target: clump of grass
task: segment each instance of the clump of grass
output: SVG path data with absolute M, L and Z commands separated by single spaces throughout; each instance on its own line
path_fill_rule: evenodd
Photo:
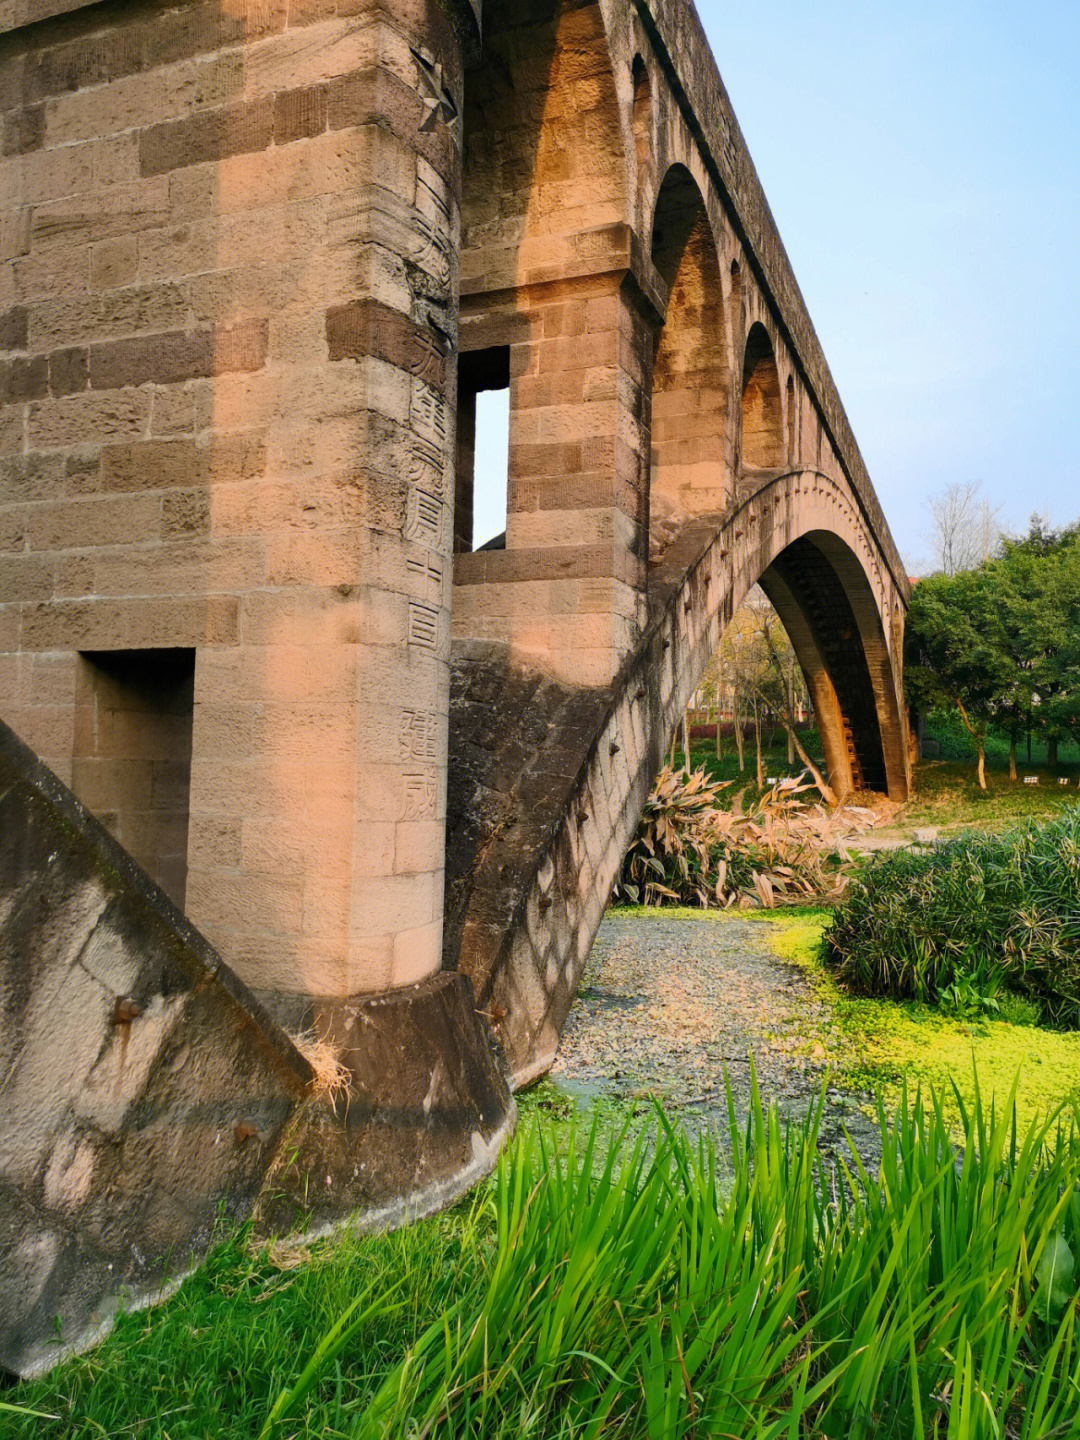
M 946 993 L 955 1007 L 967 997 L 979 1009 L 979 996 L 998 1004 L 998 995 L 1010 992 L 1038 1006 L 1044 1021 L 1067 1028 L 1080 1028 L 1080 809 L 1075 808 L 1050 823 L 1030 823 L 999 835 L 969 834 L 923 851 L 900 850 L 874 857 L 849 886 L 824 940 L 826 958 L 842 981 L 857 992 L 937 1003 Z
M 328 1037 L 320 1037 L 310 1030 L 290 1036 L 311 1067 L 314 1076 L 312 1095 L 329 1103 L 336 1114 L 340 1103 L 347 1107 L 351 1084 L 351 1075 L 348 1068 L 341 1059 L 337 1049 Z
M 100 1346 L 5 1394 L 5 1399 L 56 1420 L 0 1414 L 2 1440 L 121 1440 L 254 1440 L 277 1394 L 296 1379 L 298 1358 L 313 1352 L 326 1332 L 366 1288 L 386 1299 L 342 1358 L 341 1369 L 325 1375 L 306 1412 L 287 1435 L 314 1440 L 342 1434 L 374 1392 L 386 1370 L 399 1362 L 408 1345 L 445 1309 L 467 1294 L 479 1294 L 486 1282 L 494 1235 L 483 1194 L 475 1195 L 448 1212 L 391 1234 L 359 1235 L 346 1229 L 309 1247 L 255 1243 L 246 1228 L 222 1241 L 166 1305 L 120 1316 L 112 1333 Z
M 1021 1131 L 1009 1107 L 963 1106 L 964 1147 L 953 1146 L 938 1095 L 905 1099 L 896 1116 L 878 1108 L 882 1162 L 871 1174 L 852 1148 L 839 1176 L 822 1162 L 817 1149 L 820 1103 L 799 1127 L 782 1127 L 774 1110 L 764 1111 L 756 1091 L 745 1131 L 731 1117 L 727 1168 L 709 1140 L 691 1141 L 659 1112 L 655 1130 L 598 1142 L 598 1129 L 570 1129 L 564 1146 L 552 1145 L 541 1127 L 522 1137 L 503 1159 L 491 1191 L 497 1240 L 483 1292 L 462 1295 L 412 1343 L 343 1432 L 362 1440 L 409 1435 L 469 1437 L 728 1437 L 950 1437 L 972 1440 L 1080 1435 L 1080 1344 L 1075 1330 L 1080 1296 L 1080 1134 L 1057 1115 Z M 261 1433 L 262 1440 L 290 1433 L 346 1345 L 347 1322 L 327 1335 L 295 1384 L 280 1394 Z
M 536 1110 L 492 1178 L 466 1205 L 393 1235 L 340 1237 L 313 1245 L 304 1264 L 239 1236 L 221 1246 L 167 1307 L 123 1318 L 101 1348 L 14 1392 L 10 1399 L 59 1420 L 5 1414 L 4 1437 L 127 1435 L 186 1440 L 335 1436 L 563 1440 L 678 1440 L 682 1437 L 990 1440 L 1080 1437 L 1080 1275 L 1080 1132 L 1059 1112 L 1023 1128 L 1009 1104 L 962 1103 L 962 1144 L 953 1143 L 940 1095 L 903 1094 L 895 1114 L 878 1105 L 882 1162 L 870 1172 L 852 1149 L 838 1174 L 817 1150 L 822 1103 L 800 1125 L 786 1128 L 755 1094 L 744 1128 L 733 1119 L 722 1156 L 707 1139 L 692 1141 L 659 1113 L 651 1129 L 613 1134 Z

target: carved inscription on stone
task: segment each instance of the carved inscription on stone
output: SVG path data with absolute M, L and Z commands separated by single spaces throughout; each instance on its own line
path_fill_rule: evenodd
M 408 773 L 403 776 L 403 799 L 400 817 L 401 821 L 414 821 L 436 818 L 438 803 L 438 783 L 436 777 L 429 773 Z
M 406 710 L 402 712 L 399 736 L 399 752 L 402 760 L 436 761 L 438 757 L 438 720 L 433 712 Z
M 442 383 L 444 368 L 446 347 L 432 330 L 419 329 L 415 331 L 409 366 L 410 372 L 413 376 L 434 385 Z
M 449 294 L 453 273 L 453 262 L 450 250 L 444 238 L 428 220 L 421 218 L 416 222 L 409 246 L 411 258 L 430 278 L 433 288 L 445 295 Z
M 407 568 L 412 575 L 421 580 L 436 583 L 441 583 L 443 576 L 443 566 L 441 557 L 433 551 L 427 551 L 424 556 L 410 556 L 406 562 Z
M 441 498 L 413 485 L 408 492 L 406 520 L 404 532 L 406 538 L 436 548 L 441 544 L 445 509 Z
M 439 612 L 436 608 L 413 601 L 409 603 L 408 616 L 408 642 L 419 647 L 433 650 L 437 647 Z
M 428 278 L 430 294 L 439 294 L 445 302 L 450 299 L 454 269 L 454 257 L 452 213 L 444 180 L 421 159 L 418 164 L 415 211 L 410 239 L 409 254 L 412 261 Z
M 410 422 L 414 433 L 423 444 L 442 454 L 449 432 L 448 406 L 444 397 L 421 380 L 415 378 L 413 382 L 410 411 Z
M 444 470 L 443 455 L 434 447 L 414 442 L 405 458 L 405 472 L 407 480 L 413 485 L 430 493 L 445 495 Z

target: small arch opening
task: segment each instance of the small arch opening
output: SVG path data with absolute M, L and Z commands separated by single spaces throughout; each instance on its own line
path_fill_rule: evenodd
M 636 153 L 638 164 L 643 167 L 649 163 L 652 150 L 652 94 L 649 73 L 643 57 L 639 54 L 634 59 L 632 70 L 633 86 L 633 102 L 632 121 Z
M 784 462 L 784 436 L 780 384 L 772 342 L 764 326 L 759 322 L 753 325 L 747 339 L 744 361 L 741 407 L 741 453 L 743 465 L 751 468 L 768 469 L 780 467 Z
M 693 230 L 705 212 L 700 192 L 690 172 L 682 165 L 674 164 L 666 174 L 657 199 L 652 239 L 651 254 L 653 262 L 668 287 L 673 286 Z
M 729 487 L 730 425 L 725 401 L 727 370 L 721 270 L 703 197 L 686 168 L 674 165 L 665 178 L 657 204 L 652 250 L 655 266 L 669 288 L 666 316 L 658 337 L 652 372 L 650 469 L 648 521 L 650 558 L 656 558 L 665 549 L 685 516 L 723 508 Z

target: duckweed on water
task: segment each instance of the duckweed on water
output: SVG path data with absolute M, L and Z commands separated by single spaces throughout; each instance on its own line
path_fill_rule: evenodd
M 894 1100 L 899 1094 L 901 1080 L 931 1084 L 944 1094 L 954 1083 L 968 1103 L 974 1096 L 976 1070 L 984 1097 L 1005 1098 L 1018 1074 L 1017 1106 L 1021 1125 L 1065 1100 L 1080 1105 L 1080 1035 L 992 1019 L 973 1023 L 951 1018 L 926 1004 L 850 996 L 842 990 L 820 959 L 821 938 L 831 917 L 827 909 L 792 912 L 755 912 L 754 917 L 770 926 L 770 948 L 780 957 L 798 966 L 810 979 L 832 1014 L 832 1034 L 814 1038 L 823 1043 L 838 1082 L 854 1086 L 875 1085 Z

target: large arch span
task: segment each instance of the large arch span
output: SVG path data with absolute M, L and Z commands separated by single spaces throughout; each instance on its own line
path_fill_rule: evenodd
M 663 757 L 666 741 L 737 607 L 759 582 L 778 609 L 808 680 L 822 731 L 831 781 L 841 792 L 868 783 L 903 798 L 909 781 L 898 660 L 882 617 L 893 614 L 894 581 L 877 557 L 864 517 L 847 490 L 821 471 L 802 468 L 771 476 L 720 514 L 702 514 L 685 523 L 651 573 L 647 632 L 608 688 L 570 686 L 534 667 L 508 644 L 465 640 L 454 647 L 444 964 L 465 970 L 506 1052 L 517 1082 L 523 1084 L 548 1068 L 617 871 Z
M 904 797 L 909 779 L 899 664 L 907 581 L 752 175 L 734 166 L 727 102 L 691 17 L 673 0 L 621 8 L 604 0 L 488 0 L 482 51 L 465 74 L 457 503 L 462 518 L 472 510 L 474 390 L 499 384 L 509 389 L 509 463 L 505 544 L 474 552 L 465 524 L 455 534 L 443 967 L 467 972 L 520 1082 L 548 1066 L 613 880 L 662 757 L 665 742 L 735 608 L 760 582 L 789 632 L 816 706 L 832 787 L 841 794 L 868 787 Z M 709 77 L 696 116 L 689 108 L 688 75 Z

